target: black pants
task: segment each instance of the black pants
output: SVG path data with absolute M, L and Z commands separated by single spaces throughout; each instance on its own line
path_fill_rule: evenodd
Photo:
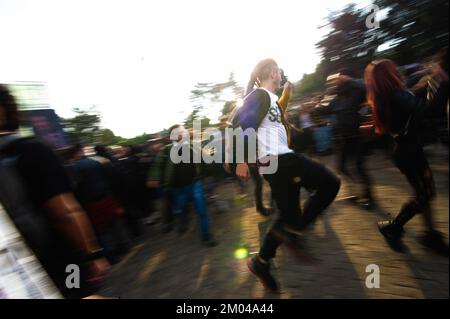
M 173 206 L 174 199 L 173 197 L 173 193 L 171 189 L 166 189 L 164 192 L 162 199 L 163 200 L 162 211 L 162 219 L 164 224 L 166 225 L 170 224 L 174 221 Z
M 263 181 L 261 176 L 256 165 L 249 165 L 249 171 L 255 187 L 254 189 L 254 193 L 256 205 L 256 207 L 258 211 L 262 211 L 264 209 L 263 200 L 262 187 L 263 189 Z
M 173 188 L 168 188 L 163 191 L 164 192 L 162 198 L 162 221 L 165 226 L 169 226 L 173 223 L 175 222 L 174 207 L 174 203 L 175 201 Z M 188 212 L 189 214 L 189 206 L 186 206 L 182 208 L 183 212 L 182 216 L 187 218 L 187 216 Z
M 406 177 L 410 185 L 414 189 L 415 196 L 404 204 L 401 209 L 395 220 L 400 225 L 404 225 L 418 213 L 423 213 L 428 228 L 432 229 L 431 211 L 430 202 L 436 195 L 435 185 L 432 173 L 425 155 L 421 146 L 417 143 L 400 143 L 402 144 L 397 144 L 394 153 L 394 161 L 396 165 Z
M 363 187 L 363 192 L 362 196 L 367 199 L 373 200 L 371 188 L 372 182 L 370 177 L 366 169 L 365 164 L 366 160 L 367 146 L 362 140 L 360 136 L 354 136 L 350 137 L 343 137 L 341 140 L 341 150 L 338 159 L 338 169 L 340 173 L 352 180 L 355 180 L 362 183 Z M 356 167 L 356 171 L 357 175 L 352 174 L 348 168 L 349 160 L 354 161 Z
M 299 136 L 298 140 L 297 151 L 300 153 L 307 153 L 314 149 L 314 142 L 315 144 L 313 132 L 314 134 L 314 132 L 312 128 L 308 127 L 309 128 L 304 128 L 302 129 L 303 131 L 301 135 Z
M 274 222 L 266 235 L 259 253 L 260 257 L 265 260 L 269 260 L 275 256 L 276 250 L 281 242 L 271 234 L 271 229 L 278 227 L 288 226 L 299 230 L 303 230 L 315 220 L 318 215 L 324 211 L 335 198 L 340 188 L 340 181 L 338 177 L 324 166 L 305 157 L 296 153 L 290 153 L 278 156 L 278 171 L 274 174 L 264 175 L 265 179 L 269 182 L 272 192 L 274 198 L 280 213 L 278 218 Z M 300 205 L 300 189 L 302 186 L 313 191 L 303 207 L 303 213 Z

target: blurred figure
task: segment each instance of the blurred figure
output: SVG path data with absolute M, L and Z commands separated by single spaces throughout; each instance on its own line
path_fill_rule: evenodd
M 306 107 L 306 105 L 302 105 L 299 109 L 299 120 L 300 126 L 302 133 L 299 139 L 299 143 L 298 152 L 307 154 L 311 152 L 314 148 L 314 126 L 309 113 L 309 108 Z
M 257 165 L 253 164 L 248 165 L 250 175 L 252 180 L 254 184 L 254 195 L 256 208 L 257 212 L 263 216 L 270 216 L 275 210 L 271 207 L 265 207 L 263 200 L 263 179 L 259 172 Z M 238 187 L 239 191 L 239 198 L 245 198 L 246 194 L 245 185 L 243 181 L 239 178 L 237 178 Z M 236 172 L 236 163 L 225 163 L 224 168 L 226 172 L 235 176 Z M 230 115 L 230 121 L 232 122 L 236 120 L 235 116 L 239 108 L 235 108 Z M 272 194 L 270 202 L 272 206 L 273 203 Z M 289 98 L 285 98 L 282 100 L 287 102 Z M 237 125 L 235 123 L 231 125 Z M 285 92 L 285 97 L 287 94 Z M 226 146 L 224 148 L 226 151 Z
M 448 129 L 448 115 L 449 85 L 438 85 L 442 82 L 448 82 L 448 48 L 444 48 L 434 55 L 431 60 L 424 63 L 421 69 L 407 78 L 407 85 L 416 96 L 420 99 L 429 101 L 430 107 L 430 111 L 422 126 L 426 134 L 421 134 L 421 141 L 424 145 L 430 143 L 440 141 L 448 145 L 449 132 Z M 430 74 L 434 74 L 434 78 L 430 77 Z
M 142 210 L 142 206 L 140 201 L 142 197 L 141 190 L 141 186 L 144 187 L 144 185 L 140 184 L 139 175 L 139 158 L 137 155 L 138 151 L 139 151 L 137 147 L 130 145 L 122 146 L 117 153 L 116 169 L 119 171 L 120 184 L 119 189 L 120 198 L 125 208 L 125 216 L 127 223 L 132 235 L 136 238 L 142 235 L 142 231 L 141 218 L 145 216 Z
M 263 203 L 263 178 L 259 172 L 258 164 L 248 163 L 248 168 L 249 174 L 254 184 L 254 193 L 256 208 L 257 212 L 263 216 L 269 216 L 273 214 L 274 210 L 273 206 L 274 202 L 272 191 L 270 197 L 270 203 L 271 207 L 265 207 Z M 281 85 L 276 91 L 278 98 L 278 104 L 284 109 L 286 109 L 292 94 L 292 87 L 282 69 L 280 69 Z M 285 124 L 290 136 L 289 143 L 291 147 L 295 148 L 293 136 L 297 136 L 296 137 L 302 133 L 301 129 L 294 126 L 293 124 L 286 121 Z M 239 126 L 237 114 L 239 108 L 235 108 L 230 115 L 230 121 L 233 128 Z M 233 163 L 225 163 L 224 167 L 226 172 L 236 174 L 237 165 L 234 158 Z M 241 194 L 245 193 L 245 186 L 240 178 L 238 178 L 238 182 Z M 250 93 L 254 86 L 249 86 L 246 92 L 246 96 Z M 259 86 L 259 82 L 255 81 L 254 85 Z
M 70 181 L 61 163 L 55 154 L 45 145 L 33 138 L 21 138 L 15 133 L 19 126 L 17 103 L 6 87 L 0 84 L 0 140 L 1 154 L 8 159 L 11 181 L 7 181 L 6 176 L 1 177 L 0 198 L 8 213 L 31 248 L 62 294 L 66 297 L 78 298 L 92 294 L 98 284 L 103 281 L 110 267 L 97 240 L 88 217 L 75 198 L 72 192 Z M 80 265 L 81 271 L 81 282 L 80 289 L 68 289 L 65 282 L 67 277 L 66 268 L 70 264 Z M 14 198 L 20 194 L 27 195 L 19 202 L 14 202 Z M 9 197 L 7 191 L 13 191 L 14 197 Z M 11 189 L 14 184 L 17 188 Z
M 163 139 L 158 136 L 153 136 L 148 142 L 147 146 L 145 151 L 139 160 L 139 184 L 142 188 L 141 208 L 143 212 L 143 221 L 144 225 L 150 225 L 154 224 L 158 222 L 161 216 L 157 211 L 156 205 L 156 201 L 160 198 L 162 194 L 162 190 L 159 188 L 148 188 L 146 184 L 147 180 L 147 176 L 149 171 L 155 163 L 156 158 L 159 152 L 164 146 Z
M 316 126 L 315 125 L 314 134 L 313 132 L 316 149 L 317 154 L 322 155 L 327 155 L 331 154 L 333 147 L 332 139 L 333 139 L 331 120 L 330 119 L 333 115 L 329 116 L 321 117 L 316 121 L 314 121 Z M 323 100 L 320 96 L 314 102 L 312 107 L 320 107 Z
M 153 163 L 156 158 L 156 157 L 159 152 L 164 146 L 164 142 L 162 138 L 158 137 L 155 138 L 148 141 L 148 153 L 150 160 L 151 163 Z
M 129 244 L 127 237 L 121 224 L 121 220 L 124 215 L 124 209 L 114 195 L 106 170 L 102 163 L 92 158 L 86 157 L 80 144 L 75 147 L 75 153 L 73 157 L 73 167 L 76 189 L 75 193 L 87 212 L 102 244 L 105 249 L 105 253 L 111 262 L 114 262 L 118 256 L 125 253 Z
M 258 150 L 257 158 L 259 164 L 266 163 L 276 157 L 278 167 L 275 173 L 262 175 L 269 183 L 280 214 L 275 220 L 265 236 L 258 254 L 248 260 L 248 266 L 251 272 L 259 278 L 267 289 L 274 291 L 278 291 L 278 284 L 270 271 L 270 260 L 275 257 L 278 248 L 283 242 L 297 257 L 302 258 L 303 254 L 300 243 L 300 232 L 313 223 L 318 216 L 323 212 L 334 199 L 338 192 L 340 185 L 339 179 L 330 171 L 323 166 L 291 150 L 289 146 L 289 130 L 283 114 L 288 104 L 275 94 L 281 83 L 281 74 L 277 63 L 270 58 L 259 62 L 254 69 L 251 75 L 247 90 L 248 93 L 241 108 L 237 111 L 234 122 L 244 130 L 251 128 L 256 130 Z M 237 163 L 236 175 L 246 181 L 250 178 L 248 163 Z M 300 205 L 300 190 L 302 186 L 315 190 L 306 202 L 302 213 Z M 271 135 L 261 134 L 260 127 Z M 290 92 L 290 86 L 287 82 L 284 87 Z M 255 83 L 258 88 L 253 90 Z M 276 139 L 277 143 L 270 143 Z
M 108 160 L 112 163 L 116 162 L 116 158 L 115 158 L 112 150 L 107 147 L 103 145 L 96 145 L 94 148 L 94 150 L 97 156 L 102 157 Z
M 291 135 L 291 140 L 292 146 L 295 151 L 299 151 L 299 139 L 301 132 L 300 126 L 301 128 L 301 126 L 299 114 L 299 110 L 302 106 L 299 104 L 295 105 L 292 105 L 288 107 L 285 114 L 286 120 L 290 127 Z
M 206 163 L 202 160 L 202 171 L 203 183 L 209 207 L 214 207 L 215 210 L 220 213 L 226 213 L 229 209 L 229 205 L 227 201 L 220 198 L 217 192 L 217 188 L 219 187 L 220 183 L 224 181 L 226 176 L 226 173 L 223 167 L 225 156 L 223 149 L 224 143 L 224 130 L 226 127 L 226 122 L 222 122 L 217 129 L 208 139 L 203 136 L 202 139 L 202 156 L 218 156 L 217 154 L 221 155 L 220 161 L 216 162 L 216 161 Z
M 393 61 L 385 59 L 370 63 L 365 69 L 365 79 L 367 87 L 367 97 L 372 109 L 377 133 L 385 132 L 393 136 L 395 142 L 394 161 L 399 170 L 404 174 L 415 193 L 414 198 L 404 204 L 399 213 L 393 220 L 382 221 L 378 223 L 380 231 L 388 241 L 395 244 L 399 243 L 404 231 L 403 227 L 416 213 L 423 213 L 425 224 L 427 229 L 426 234 L 421 240 L 424 245 L 448 256 L 448 248 L 443 239 L 441 234 L 435 230 L 432 220 L 432 215 L 430 202 L 435 196 L 435 187 L 432 173 L 425 155 L 419 141 L 420 125 L 430 108 L 430 101 L 424 101 L 417 98 L 412 92 L 408 91 L 402 78 Z M 436 67 L 429 75 L 431 79 L 440 85 L 443 83 L 444 78 L 440 78 L 440 69 Z
M 172 143 L 170 140 L 170 133 L 161 140 L 163 144 L 153 161 L 152 165 L 147 173 L 147 180 L 146 184 L 151 192 L 160 192 L 162 199 L 162 211 L 163 233 L 167 233 L 173 230 L 174 226 L 173 201 L 174 203 L 173 193 L 172 189 L 168 187 L 163 183 L 156 181 L 149 180 L 149 174 L 155 174 L 155 172 L 158 172 L 160 177 L 159 179 L 163 181 L 165 180 L 166 166 L 167 161 L 170 161 L 170 151 Z M 187 208 L 184 209 L 187 211 Z
M 348 71 L 344 71 L 332 79 L 334 83 L 336 96 L 328 105 L 315 108 L 312 112 L 313 116 L 317 117 L 335 115 L 337 121 L 336 125 L 338 137 L 340 144 L 340 152 L 338 158 L 338 171 L 348 179 L 350 185 L 356 181 L 363 183 L 363 191 L 356 199 L 367 208 L 373 207 L 374 203 L 373 193 L 371 187 L 372 182 L 365 166 L 367 146 L 364 142 L 360 132 L 360 116 L 359 112 L 366 98 L 366 90 L 363 81 L 353 79 L 348 75 Z M 349 168 L 349 159 L 355 162 L 357 175 L 352 174 Z
M 156 160 L 158 164 L 150 170 L 147 183 L 148 187 L 157 188 L 162 184 L 168 188 L 168 191 L 172 193 L 173 201 L 174 216 L 178 219 L 179 227 L 181 227 L 182 233 L 186 230 L 186 224 L 187 218 L 185 208 L 192 201 L 199 219 L 202 243 L 206 246 L 211 247 L 216 246 L 217 242 L 213 239 L 210 230 L 206 200 L 202 185 L 199 179 L 199 165 L 193 163 L 193 150 L 190 144 L 189 133 L 182 125 L 175 125 L 169 129 L 172 144 L 169 148 L 169 158 L 165 158 L 166 150 L 161 150 L 160 154 Z M 178 163 L 174 162 L 171 157 L 177 155 L 181 157 L 187 150 L 189 157 L 189 162 L 182 161 Z

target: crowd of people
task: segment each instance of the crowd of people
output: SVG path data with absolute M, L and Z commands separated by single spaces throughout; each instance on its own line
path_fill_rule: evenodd
M 76 145 L 58 155 L 36 138 L 23 138 L 18 135 L 19 111 L 14 98 L 5 86 L 0 86 L 0 145 L 2 165 L 10 158 L 28 202 L 18 203 L 0 194 L 1 201 L 45 269 L 65 297 L 84 297 L 94 292 L 105 277 L 111 266 L 119 260 L 151 225 L 160 224 L 164 233 L 177 229 L 180 234 L 186 233 L 190 210 L 198 216 L 199 244 L 212 248 L 219 244 L 212 231 L 210 213 L 212 205 L 217 205 L 220 211 L 227 211 L 227 204 L 218 199 L 215 191 L 219 183 L 228 180 L 234 182 L 239 195 L 245 192 L 243 182 L 250 179 L 254 182 L 256 210 L 263 216 L 273 216 L 273 223 L 265 236 L 258 254 L 248 260 L 248 267 L 269 290 L 278 291 L 278 283 L 270 271 L 270 263 L 280 245 L 285 244 L 300 260 L 304 254 L 301 242 L 304 232 L 334 200 L 339 191 L 342 179 L 347 183 L 361 185 L 361 189 L 355 191 L 353 198 L 369 210 L 376 206 L 371 179 L 365 166 L 368 151 L 367 134 L 362 130 L 364 106 L 373 122 L 374 133 L 388 135 L 394 146 L 394 164 L 405 176 L 414 191 L 414 197 L 404 205 L 394 219 L 378 222 L 380 233 L 394 246 L 400 244 L 405 225 L 416 214 L 423 213 L 426 229 L 423 244 L 440 253 L 448 254 L 448 249 L 440 233 L 435 230 L 430 202 L 435 195 L 433 177 L 422 147 L 423 122 L 434 114 L 448 116 L 448 79 L 445 66 L 434 63 L 425 68 L 400 69 L 390 60 L 374 61 L 367 66 L 361 80 L 346 69 L 329 78 L 327 95 L 334 96 L 327 101 L 316 96 L 306 100 L 289 102 L 292 92 L 291 84 L 283 80 L 282 71 L 273 59 L 259 61 L 252 73 L 242 106 L 235 108 L 219 129 L 222 133 L 226 127 L 255 129 L 258 141 L 257 159 L 254 163 L 245 158 L 243 162 L 223 163 L 194 163 L 196 149 L 184 137 L 193 133 L 180 125 L 173 125 L 166 136 L 154 134 L 146 145 L 114 147 L 96 144 L 91 151 L 84 145 Z M 83 265 L 83 289 L 71 290 L 65 286 L 66 264 Z M 307 155 L 316 152 L 328 155 L 332 149 L 338 152 L 337 174 Z M 263 205 L 262 184 L 264 179 L 270 184 L 272 207 Z M 261 166 L 276 158 L 279 167 L 274 174 L 260 173 Z M 187 151 L 189 161 L 173 162 L 173 154 L 180 155 Z M 300 201 L 300 188 L 307 189 L 308 199 L 301 208 Z M 31 223 L 13 211 L 19 206 L 26 207 L 21 213 L 36 221 Z M 222 134 L 217 145 L 226 148 Z M 257 133 L 265 129 L 270 136 Z M 352 160 L 357 170 L 350 169 Z

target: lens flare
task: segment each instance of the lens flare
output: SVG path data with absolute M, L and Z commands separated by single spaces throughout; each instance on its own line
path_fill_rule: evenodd
M 248 249 L 246 248 L 240 247 L 242 248 L 238 248 L 234 251 L 234 255 L 236 259 L 243 259 L 247 258 L 248 254 Z

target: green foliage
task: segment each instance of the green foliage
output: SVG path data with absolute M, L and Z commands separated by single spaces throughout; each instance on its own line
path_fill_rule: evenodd
M 240 87 L 234 78 L 234 74 L 230 73 L 228 80 L 224 82 L 212 83 L 197 83 L 191 93 L 190 99 L 193 106 L 193 110 L 184 121 L 184 126 L 188 128 L 192 127 L 193 120 L 201 119 L 202 127 L 209 126 L 211 120 L 204 116 L 204 110 L 217 109 L 223 105 L 221 112 L 224 113 L 225 108 L 230 107 L 233 103 L 235 104 L 237 99 L 242 97 L 244 93 L 244 89 Z
M 378 0 L 374 2 L 381 8 L 390 8 L 387 17 L 380 25 L 381 31 L 384 35 L 383 41 L 392 41 L 398 44 L 384 54 L 393 59 L 399 64 L 404 64 L 416 62 L 420 62 L 425 58 L 431 57 L 443 48 L 448 47 L 449 41 L 449 4 L 448 0 L 399 0 L 394 1 L 390 0 Z
M 70 141 L 74 144 L 80 143 L 78 144 L 88 145 L 93 144 L 96 140 L 100 126 L 100 115 L 97 113 L 95 113 L 94 106 L 88 110 L 82 110 L 78 108 L 74 108 L 73 110 L 77 115 L 72 118 L 62 120 L 62 125 L 69 137 Z
M 370 61 L 380 58 L 390 58 L 400 65 L 422 61 L 429 58 L 443 48 L 448 48 L 449 36 L 448 30 L 449 4 L 448 0 L 375 0 L 375 4 L 387 12 L 386 17 L 380 21 L 380 28 L 370 29 L 366 27 L 366 18 L 370 12 L 357 8 L 353 5 L 349 5 L 341 11 L 331 13 L 328 18 L 328 22 L 325 26 L 330 28 L 329 33 L 316 44 L 322 55 L 322 59 L 314 73 L 304 75 L 300 81 L 294 84 L 294 97 L 312 93 L 322 90 L 327 76 L 345 68 L 356 76 L 362 78 L 364 69 Z M 378 51 L 379 46 L 383 44 L 390 44 L 390 48 L 383 51 Z
M 129 139 L 117 136 L 109 129 L 100 127 L 100 113 L 96 111 L 94 107 L 87 110 L 83 110 L 76 107 L 73 111 L 77 114 L 73 118 L 61 119 L 62 125 L 72 144 L 93 145 L 99 144 L 110 145 L 144 144 L 148 139 L 148 134 L 144 133 L 141 135 Z

